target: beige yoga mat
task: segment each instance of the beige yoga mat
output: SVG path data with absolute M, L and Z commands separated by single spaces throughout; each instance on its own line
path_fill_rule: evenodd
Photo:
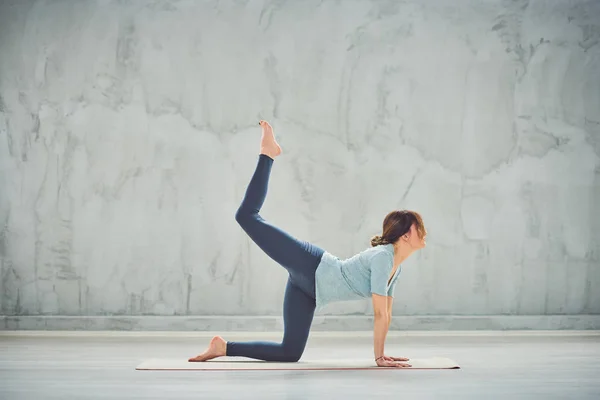
M 412 359 L 407 362 L 413 366 L 409 368 L 384 368 L 376 366 L 373 362 L 363 360 L 335 360 L 301 361 L 294 363 L 273 362 L 257 361 L 244 359 L 240 361 L 228 360 L 216 360 L 204 362 L 189 362 L 184 359 L 150 359 L 137 366 L 135 370 L 200 370 L 205 371 L 209 370 L 213 371 L 236 370 L 356 370 L 379 369 L 397 369 L 401 370 L 410 369 L 457 369 L 461 367 L 454 361 L 448 358 L 435 357 L 431 358 Z

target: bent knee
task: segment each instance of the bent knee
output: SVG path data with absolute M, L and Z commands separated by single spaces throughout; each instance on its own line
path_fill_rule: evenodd
M 236 212 L 235 216 L 235 220 L 241 225 L 252 218 L 252 213 L 248 211 L 241 208 L 239 208 Z
M 244 212 L 240 209 L 238 209 L 235 214 L 235 219 L 239 224 L 241 221 L 244 217 Z
M 301 354 L 296 354 L 292 353 L 290 354 L 284 354 L 281 359 L 281 362 L 298 362 L 300 359 L 301 358 Z
M 283 350 L 281 357 L 281 361 L 284 362 L 298 362 L 300 359 L 302 355 L 303 351 L 303 349 L 291 347 L 285 347 L 284 345 Z

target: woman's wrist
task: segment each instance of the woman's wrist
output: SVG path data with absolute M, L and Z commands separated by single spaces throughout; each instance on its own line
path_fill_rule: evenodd
M 384 358 L 383 354 L 382 356 L 376 357 L 375 360 L 376 362 L 379 361 L 379 360 Z

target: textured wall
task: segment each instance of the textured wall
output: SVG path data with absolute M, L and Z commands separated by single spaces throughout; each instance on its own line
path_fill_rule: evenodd
M 258 118 L 271 120 L 285 153 L 276 163 L 263 216 L 296 236 L 310 240 L 342 258 L 365 249 L 387 212 L 398 207 L 420 210 L 429 229 L 428 247 L 405 263 L 394 311 L 395 315 L 600 314 L 600 3 L 596 1 L 460 1 L 458 6 L 446 1 L 216 1 L 210 2 L 170 1 L 3 1 L 0 6 L 0 196 L 1 313 L 7 315 L 279 315 L 286 273 L 247 239 L 233 217 L 256 162 L 260 135 Z M 332 305 L 327 314 L 369 313 L 369 301 Z

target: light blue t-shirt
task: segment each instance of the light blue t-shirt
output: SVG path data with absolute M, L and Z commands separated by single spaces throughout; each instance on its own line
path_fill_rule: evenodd
M 326 251 L 323 256 L 315 274 L 316 284 L 316 305 L 318 310 L 327 304 L 335 301 L 356 300 L 362 298 L 371 297 L 372 293 L 393 297 L 395 285 L 401 269 L 399 265 L 388 286 L 389 277 L 394 267 L 393 263 L 394 255 L 393 243 L 369 248 L 346 260 L 342 260 Z

